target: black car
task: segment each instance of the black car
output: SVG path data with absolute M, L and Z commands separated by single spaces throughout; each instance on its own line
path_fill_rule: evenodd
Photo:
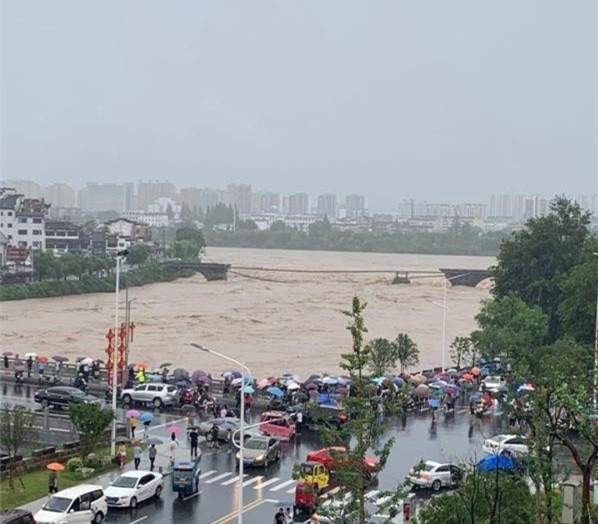
M 13 510 L 0 512 L 0 524 L 35 524 L 35 520 L 33 516 L 30 511 L 18 509 Z
M 36 391 L 34 397 L 35 401 L 40 403 L 44 407 L 65 407 L 74 402 L 80 402 L 101 405 L 100 399 L 92 395 L 86 394 L 77 388 L 65 386 L 56 386 Z

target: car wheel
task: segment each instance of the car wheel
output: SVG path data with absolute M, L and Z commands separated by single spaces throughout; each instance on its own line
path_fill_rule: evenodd
M 162 400 L 159 398 L 155 398 L 153 401 L 153 406 L 156 408 L 161 408 L 163 404 Z
M 136 497 L 132 497 L 130 501 L 130 505 L 129 505 L 131 509 L 135 509 L 137 506 L 137 499 Z
M 93 522 L 95 524 L 99 524 L 103 521 L 104 517 L 103 513 L 100 511 L 94 515 Z
M 433 481 L 432 486 L 431 486 L 433 491 L 436 492 L 440 491 L 441 487 L 441 481 L 437 479 Z
M 122 398 L 124 404 L 131 404 L 132 400 L 131 396 L 128 394 L 127 394 L 123 396 L 123 400 Z
M 155 498 L 160 498 L 162 489 L 161 485 L 156 488 L 155 494 Z

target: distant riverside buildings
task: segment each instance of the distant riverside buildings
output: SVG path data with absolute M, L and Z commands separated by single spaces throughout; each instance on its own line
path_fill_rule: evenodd
M 78 198 L 78 204 L 80 208 L 94 212 L 111 210 L 120 213 L 128 209 L 131 204 L 133 198 L 132 194 L 132 184 L 123 184 L 107 183 L 103 184 L 93 183 L 87 183 L 85 187 L 79 191 Z
M 322 216 L 326 216 L 331 219 L 336 218 L 337 214 L 337 196 L 334 194 L 324 194 L 318 196 L 317 201 L 317 206 L 316 211 L 317 215 Z
M 295 215 L 303 215 L 308 214 L 309 206 L 309 197 L 307 193 L 296 193 L 288 196 L 288 208 L 284 214 Z
M 44 189 L 44 197 L 47 203 L 56 207 L 71 208 L 76 206 L 76 194 L 73 188 L 67 184 L 63 183 L 55 183 L 48 186 Z
M 356 218 L 364 216 L 366 211 L 365 204 L 365 197 L 361 195 L 352 194 L 345 197 L 345 209 L 346 217 L 351 218 Z
M 145 182 L 139 182 L 137 186 L 137 193 L 135 205 L 135 209 L 147 210 L 148 206 L 158 199 L 165 198 L 175 199 L 177 195 L 177 191 L 175 186 L 173 183 L 166 181 L 149 181 Z

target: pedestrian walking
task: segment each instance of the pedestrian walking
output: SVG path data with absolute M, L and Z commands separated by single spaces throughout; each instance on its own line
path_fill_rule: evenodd
M 141 453 L 142 451 L 140 446 L 139 445 L 138 441 L 135 441 L 133 446 L 133 450 L 134 464 L 135 470 L 138 470 L 141 459 Z
M 286 520 L 285 516 L 284 509 L 281 507 L 275 515 L 274 520 L 274 524 L 286 524 Z
M 148 450 L 148 455 L 150 463 L 150 471 L 154 471 L 154 464 L 157 454 L 157 449 L 155 445 L 156 444 L 151 444 Z
M 297 432 L 300 432 L 302 428 L 303 424 L 303 413 L 302 411 L 298 411 L 296 414 L 296 428 Z
M 58 492 L 57 480 L 57 476 L 56 472 L 52 470 L 49 474 L 49 481 L 48 479 L 49 485 L 49 493 L 50 495 L 54 493 Z
M 198 454 L 198 444 L 199 434 L 196 428 L 194 426 L 189 433 L 190 442 L 191 454 L 191 458 L 197 458 Z
M 177 440 L 176 435 L 173 431 L 171 434 L 170 449 L 170 457 L 171 465 L 173 465 L 175 461 L 176 457 L 176 452 L 179 445 L 179 441 Z
M 151 422 L 149 421 L 145 421 L 143 424 L 144 427 L 143 428 L 144 432 L 143 437 L 144 442 L 148 442 L 147 441 L 149 437 L 149 429 Z
M 32 369 L 33 365 L 33 359 L 31 355 L 27 358 L 26 362 L 27 368 L 27 374 L 28 378 L 31 378 Z
M 9 360 L 7 355 L 4 355 L 4 365 L 5 369 L 8 369 L 9 367 Z
M 294 520 L 293 514 L 290 507 L 287 507 L 285 511 L 285 523 L 287 524 L 291 524 L 295 521 Z
M 131 439 L 134 440 L 135 438 L 135 433 L 138 422 L 137 418 L 133 416 L 129 418 L 129 423 L 131 431 Z
M 118 459 L 121 471 L 124 471 L 127 456 L 126 451 L 126 447 L 124 443 L 123 443 L 119 445 L 118 454 Z

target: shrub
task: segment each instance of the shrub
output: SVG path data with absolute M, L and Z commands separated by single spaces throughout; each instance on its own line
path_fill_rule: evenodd
M 73 457 L 67 461 L 66 468 L 69 472 L 74 472 L 83 467 L 83 460 L 79 457 Z

